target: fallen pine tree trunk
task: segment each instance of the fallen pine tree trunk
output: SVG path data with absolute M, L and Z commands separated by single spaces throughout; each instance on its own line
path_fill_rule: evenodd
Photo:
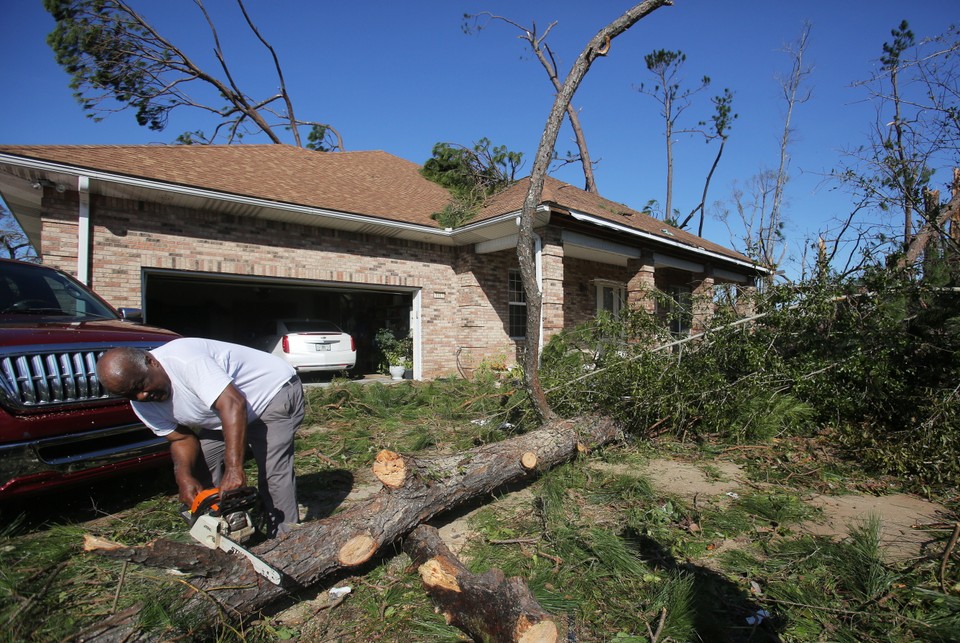
M 253 547 L 252 552 L 285 575 L 283 584 L 279 587 L 262 579 L 245 559 L 195 544 L 161 540 L 135 548 L 92 543 L 88 549 L 111 557 L 147 566 L 177 570 L 189 576 L 182 581 L 190 587 L 188 601 L 181 611 L 189 611 L 210 623 L 219 616 L 235 622 L 253 616 L 268 606 L 337 573 L 355 568 L 369 561 L 384 547 L 392 544 L 419 525 L 447 511 L 487 495 L 508 484 L 532 478 L 536 473 L 574 459 L 578 453 L 612 442 L 620 433 L 612 419 L 589 416 L 549 422 L 538 430 L 453 455 L 422 458 L 415 458 L 386 451 L 379 453 L 373 471 L 386 484 L 379 493 L 328 518 L 304 524 L 284 536 Z M 122 623 L 109 631 L 97 633 L 99 640 L 111 640 L 111 630 L 119 637 L 129 637 L 131 623 Z
M 492 569 L 478 575 L 471 573 L 456 557 L 443 542 L 435 528 L 420 524 L 404 539 L 403 548 L 417 568 L 427 592 L 440 609 L 447 622 L 470 636 L 472 640 L 493 643 L 555 643 L 559 640 L 561 628 L 555 618 L 540 606 L 524 581 L 517 577 L 506 578 L 500 569 Z

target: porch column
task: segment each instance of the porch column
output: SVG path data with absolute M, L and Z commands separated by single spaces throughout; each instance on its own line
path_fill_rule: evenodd
M 737 315 L 741 317 L 750 317 L 756 314 L 756 308 L 757 288 L 753 285 L 741 285 L 737 287 L 736 310 Z
M 561 331 L 564 327 L 564 309 L 563 305 L 564 291 L 564 253 L 559 230 L 547 228 L 539 232 L 542 240 L 541 260 L 542 282 L 542 341 L 545 345 L 553 335 Z
M 656 302 L 653 295 L 656 289 L 655 280 L 655 272 L 653 256 L 646 253 L 641 258 L 628 258 L 627 272 L 630 276 L 626 288 L 627 305 L 632 310 L 643 310 L 651 314 L 656 313 Z
M 714 314 L 714 279 L 712 271 L 709 267 L 700 282 L 693 285 L 691 307 L 692 305 L 691 333 L 697 333 L 703 332 L 709 324 Z

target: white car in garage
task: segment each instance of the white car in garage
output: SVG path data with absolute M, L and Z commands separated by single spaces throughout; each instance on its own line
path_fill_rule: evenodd
M 276 333 L 263 340 L 262 349 L 284 359 L 300 373 L 348 370 L 356 365 L 356 347 L 354 338 L 329 320 L 276 320 Z

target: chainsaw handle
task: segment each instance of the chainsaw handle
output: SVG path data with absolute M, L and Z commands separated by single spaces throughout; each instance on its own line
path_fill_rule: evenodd
M 219 488 L 215 487 L 209 489 L 205 489 L 201 491 L 195 496 L 190 509 L 191 513 L 194 517 L 202 513 L 205 513 L 208 509 L 215 513 L 219 511 L 220 492 Z

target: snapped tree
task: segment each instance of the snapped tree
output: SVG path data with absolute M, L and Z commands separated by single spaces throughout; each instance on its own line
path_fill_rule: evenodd
M 934 236 L 957 251 L 956 238 L 947 233 L 944 213 L 953 211 L 948 202 L 953 200 L 955 182 L 953 171 L 960 166 L 960 35 L 960 27 L 951 26 L 938 36 L 918 40 L 905 20 L 891 31 L 891 40 L 882 44 L 878 73 L 857 85 L 865 88 L 877 114 L 866 143 L 846 152 L 846 162 L 833 173 L 833 178 L 853 194 L 855 206 L 836 231 L 822 233 L 835 248 L 844 244 L 861 253 L 863 259 L 846 272 L 855 269 L 881 254 L 899 255 L 888 262 L 912 269 L 922 256 L 925 244 Z M 828 258 L 837 254 L 836 250 L 828 249 Z M 866 220 L 864 213 L 881 217 Z M 941 192 L 952 196 L 941 202 Z M 896 214 L 889 222 L 885 218 L 887 213 Z
M 534 217 L 542 197 L 544 181 L 552 158 L 561 123 L 574 94 L 595 60 L 610 53 L 612 40 L 658 8 L 672 4 L 672 0 L 647 0 L 634 6 L 594 35 L 578 56 L 555 99 L 538 146 L 520 219 L 517 252 L 527 305 L 527 326 L 523 359 L 524 381 L 538 414 L 545 420 L 555 416 L 547 401 L 539 378 L 539 362 L 541 333 L 542 293 L 537 282 L 535 259 L 535 236 L 533 230 Z

